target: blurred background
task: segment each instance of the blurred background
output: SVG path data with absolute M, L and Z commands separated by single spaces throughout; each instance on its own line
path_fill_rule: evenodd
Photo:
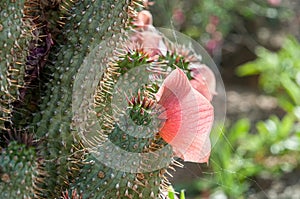
M 185 164 L 185 169 L 177 169 L 171 180 L 176 191 L 185 190 L 187 199 L 213 198 L 217 199 L 236 198 L 267 198 L 300 199 L 300 72 L 300 21 L 300 0 L 155 0 L 155 4 L 150 7 L 156 27 L 165 27 L 175 29 L 189 36 L 206 48 L 217 65 L 224 81 L 227 98 L 227 114 L 223 132 L 213 148 L 209 165 L 201 164 Z

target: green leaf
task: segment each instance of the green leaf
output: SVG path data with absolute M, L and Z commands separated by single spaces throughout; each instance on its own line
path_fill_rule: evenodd
M 260 74 L 260 72 L 261 72 L 257 66 L 259 64 L 255 61 L 251 62 L 249 62 L 237 68 L 236 73 L 237 75 L 241 77 L 245 76 L 254 75 Z
M 285 95 L 279 95 L 277 98 L 279 106 L 285 110 L 285 111 L 291 113 L 289 112 L 293 112 L 294 108 L 294 104 L 291 102 L 289 97 Z
M 282 74 L 281 78 L 280 80 L 283 86 L 286 90 L 290 97 L 291 97 L 295 104 L 300 105 L 300 89 L 298 85 L 297 87 L 297 84 L 290 79 L 291 78 L 286 75 L 287 74 Z
M 281 122 L 281 124 L 279 124 L 279 133 L 278 131 L 280 138 L 286 138 L 288 136 L 292 129 L 295 121 L 295 116 L 291 114 L 286 114 L 288 115 L 285 115 Z
M 238 139 L 244 137 L 249 132 L 250 128 L 250 123 L 249 119 L 245 118 L 238 120 L 230 130 L 229 141 L 232 143 L 236 142 Z
M 169 186 L 168 191 L 168 195 L 169 199 L 175 199 L 175 192 L 172 186 Z
M 185 199 L 185 191 L 183 190 L 181 190 L 180 197 L 180 199 Z

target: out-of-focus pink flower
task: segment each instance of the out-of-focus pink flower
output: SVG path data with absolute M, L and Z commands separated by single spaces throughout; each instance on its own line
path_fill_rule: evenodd
M 218 45 L 218 41 L 212 39 L 210 40 L 206 43 L 206 48 L 209 52 L 213 52 L 217 47 Z
M 176 24 L 180 25 L 184 23 L 185 21 L 185 16 L 184 12 L 180 9 L 176 9 L 173 11 L 173 15 L 172 17 L 174 20 Z
M 281 0 L 267 0 L 270 5 L 275 6 L 279 6 L 281 4 Z
M 210 154 L 211 147 L 209 137 L 210 131 L 213 123 L 214 113 L 213 108 L 209 101 L 199 92 L 193 88 L 184 72 L 180 69 L 177 68 L 168 75 L 156 95 L 157 102 L 166 110 L 158 117 L 165 121 L 160 130 L 160 136 L 168 143 L 172 146 L 175 156 L 179 157 L 186 161 L 202 163 L 208 161 Z
M 155 2 L 149 2 L 149 0 L 143 0 L 143 5 L 146 9 L 147 8 L 150 6 L 154 5 Z
M 212 15 L 211 17 L 210 15 L 209 22 L 210 23 L 216 26 L 218 25 L 220 21 L 218 16 L 216 16 Z
M 223 38 L 223 34 L 219 31 L 215 31 L 212 35 L 212 38 L 218 42 L 221 42 Z
M 205 29 L 207 33 L 214 34 L 212 33 L 216 32 L 216 28 L 217 28 L 214 24 L 211 23 L 207 24 L 207 25 Z
M 193 79 L 190 82 L 194 89 L 195 89 L 208 99 L 210 101 L 212 100 L 213 96 L 217 94 L 216 89 L 216 81 L 215 76 L 211 69 L 205 65 L 203 64 L 198 63 L 194 64 L 190 64 L 189 67 L 191 70 L 191 75 Z
M 133 23 L 133 25 L 134 25 L 138 28 L 140 28 L 144 30 L 149 30 L 147 29 L 152 28 L 153 20 L 152 16 L 150 12 L 146 10 L 143 10 L 139 12 L 136 18 Z

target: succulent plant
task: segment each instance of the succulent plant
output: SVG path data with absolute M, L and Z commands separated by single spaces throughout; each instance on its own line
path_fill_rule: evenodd
M 5 0 L 0 2 L 0 39 L 1 43 L 0 58 L 0 147 L 0 198 L 154 198 L 166 198 L 165 192 L 169 184 L 166 175 L 169 169 L 182 165 L 174 159 L 174 155 L 184 159 L 184 152 L 172 150 L 172 143 L 158 132 L 162 122 L 166 122 L 158 103 L 160 96 L 168 101 L 160 88 L 172 69 L 180 68 L 178 80 L 186 82 L 196 77 L 194 69 L 187 66 L 197 58 L 169 42 L 164 40 L 151 24 L 150 15 L 145 11 L 139 12 L 152 3 L 147 1 L 131 0 Z M 213 110 L 210 102 L 203 95 L 208 92 L 208 87 L 202 88 L 189 86 L 187 93 L 200 97 L 202 101 L 195 109 L 206 113 L 205 119 L 195 126 L 206 124 L 203 146 L 207 146 L 208 153 L 200 155 L 206 158 L 195 161 L 207 162 L 210 147 L 206 139 L 212 124 Z M 117 91 L 125 86 L 130 87 L 136 83 L 140 84 L 139 89 L 126 93 Z M 148 74 L 145 81 L 149 81 L 149 77 L 156 77 L 150 84 L 144 82 L 144 73 Z M 122 108 L 112 106 L 120 97 Z M 151 37 L 154 43 L 144 43 Z M 152 125 L 157 118 L 156 129 Z M 130 124 L 124 115 L 131 120 Z

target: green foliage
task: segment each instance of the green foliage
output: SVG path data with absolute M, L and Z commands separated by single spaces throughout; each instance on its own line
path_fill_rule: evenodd
M 256 134 L 250 134 L 250 121 L 247 119 L 240 119 L 229 128 L 225 128 L 222 135 L 214 147 L 212 151 L 209 168 L 204 169 L 205 173 L 202 178 L 187 189 L 187 193 L 192 193 L 196 189 L 201 192 L 207 190 L 212 193 L 218 190 L 222 190 L 225 194 L 231 198 L 246 198 L 250 187 L 256 186 L 254 178 L 266 178 L 267 175 L 270 178 L 275 179 L 281 176 L 286 172 L 289 172 L 298 167 L 300 163 L 300 157 L 297 155 L 300 151 L 300 129 L 297 125 L 297 120 L 293 115 L 287 114 L 284 118 L 280 119 L 275 116 L 271 116 L 269 120 L 256 122 Z
M 252 125 L 250 120 L 245 118 L 240 119 L 229 127 L 223 129 L 223 133 L 212 150 L 210 162 L 210 166 L 203 178 L 192 187 L 200 191 L 207 190 L 211 192 L 218 190 L 222 190 L 225 194 L 231 198 L 246 198 L 250 188 L 256 187 L 255 179 L 262 179 L 269 178 L 276 179 L 293 170 L 299 168 L 300 162 L 299 151 L 300 153 L 300 130 L 299 126 L 300 118 L 299 109 L 300 97 L 299 66 L 300 46 L 296 39 L 291 37 L 286 40 L 282 49 L 275 53 L 260 47 L 257 51 L 258 58 L 254 61 L 244 64 L 237 69 L 237 74 L 241 76 L 252 75 L 259 75 L 259 82 L 264 92 L 275 96 L 283 109 L 286 111 L 284 115 L 280 117 L 272 115 L 264 121 L 259 121 Z M 188 190 L 189 193 L 194 190 Z
M 281 1 L 281 4 L 275 6 L 271 5 L 265 0 L 225 0 L 227 1 L 219 0 L 201 0 L 203 1 L 191 0 L 187 1 L 181 0 L 168 1 L 162 0 L 156 0 L 157 4 L 153 7 L 154 17 L 154 21 L 158 22 L 157 26 L 169 26 L 177 28 L 195 39 L 200 40 L 209 48 L 208 41 L 215 44 L 220 42 L 231 32 L 245 32 L 245 21 L 254 21 L 259 19 L 265 20 L 266 24 L 278 24 L 289 19 L 294 15 L 293 10 L 287 8 L 285 3 Z M 171 23 L 169 18 L 173 18 Z M 162 20 L 155 20 L 155 18 L 160 19 Z
M 167 189 L 169 189 L 168 192 L 168 199 L 174 199 L 178 198 L 176 195 L 176 193 L 172 186 L 171 186 Z M 182 190 L 181 189 L 180 195 L 180 199 L 185 199 L 185 195 L 184 192 L 186 191 Z
M 248 189 L 248 183 L 244 183 L 246 176 L 251 176 L 251 172 L 256 172 L 250 168 L 253 167 L 253 162 L 248 158 L 241 158 L 237 148 L 240 144 L 244 144 L 244 141 L 248 138 L 244 137 L 248 134 L 250 127 L 250 122 L 246 119 L 241 119 L 236 123 L 227 131 L 224 132 L 224 135 L 219 138 L 218 143 L 212 150 L 211 161 L 211 166 L 212 170 L 217 173 L 214 175 L 215 179 L 211 183 L 222 184 L 225 192 L 232 197 L 238 197 L 242 193 Z M 234 185 L 239 184 L 239 187 Z
M 257 48 L 256 55 L 257 53 L 258 58 L 257 60 L 247 63 L 243 65 L 238 68 L 237 73 L 239 76 L 243 76 L 254 75 L 259 74 L 259 81 L 260 85 L 265 92 L 272 95 L 276 96 L 281 107 L 288 112 L 294 111 L 294 108 L 300 105 L 300 92 L 299 88 L 300 84 L 300 63 L 299 59 L 300 53 L 300 45 L 298 41 L 292 37 L 288 37 L 285 41 L 282 49 L 275 53 L 261 47 Z

